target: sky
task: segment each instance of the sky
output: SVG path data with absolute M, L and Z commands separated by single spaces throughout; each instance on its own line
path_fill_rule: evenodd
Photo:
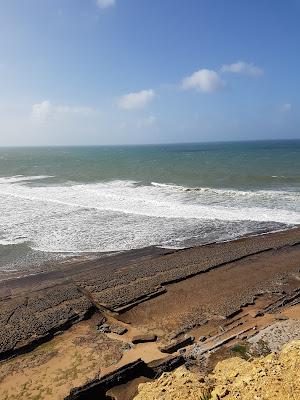
M 88 0 L 0 0 L 0 146 L 43 145 L 85 145 L 130 144 L 300 138 L 300 0 Z

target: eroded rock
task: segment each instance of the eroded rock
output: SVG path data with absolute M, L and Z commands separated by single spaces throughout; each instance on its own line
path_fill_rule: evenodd
M 135 344 L 149 342 L 155 342 L 157 340 L 157 336 L 153 334 L 140 334 L 142 335 L 138 335 L 132 338 L 132 343 Z
M 164 353 L 168 353 L 170 354 L 175 352 L 183 347 L 185 347 L 194 343 L 195 338 L 193 336 L 189 336 L 189 337 L 178 340 L 175 342 L 162 347 L 160 347 L 160 351 Z

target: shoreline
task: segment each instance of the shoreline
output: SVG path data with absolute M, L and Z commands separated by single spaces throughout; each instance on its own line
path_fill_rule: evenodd
M 0 384 L 9 392 L 13 380 L 4 372 L 13 367 L 14 377 L 25 383 L 27 375 L 31 377 L 33 388 L 40 373 L 31 366 L 38 362 L 41 371 L 48 367 L 56 377 L 58 362 L 80 353 L 81 360 L 75 378 L 66 379 L 55 397 L 41 397 L 47 399 L 66 399 L 73 387 L 80 387 L 73 398 L 83 399 L 81 390 L 90 390 L 90 384 L 86 387 L 87 381 L 92 382 L 97 391 L 103 391 L 103 379 L 111 374 L 110 389 L 116 393 L 120 390 L 122 394 L 112 398 L 123 399 L 124 392 L 136 388 L 130 368 L 126 366 L 141 359 L 150 376 L 156 368 L 162 372 L 183 362 L 191 368 L 199 368 L 200 358 L 210 354 L 221 354 L 240 337 L 249 338 L 276 321 L 276 314 L 283 312 L 288 307 L 296 307 L 300 301 L 299 273 L 300 245 L 300 226 L 289 229 L 239 238 L 232 241 L 213 243 L 177 250 L 149 247 L 92 260 L 87 260 L 57 265 L 55 270 L 0 282 L 1 322 L 0 349 L 1 353 L 0 372 Z M 122 390 L 113 388 L 122 381 L 125 386 Z M 86 373 L 79 368 L 82 364 L 86 365 Z M 139 343 L 132 344 L 138 336 Z M 203 345 L 202 337 L 207 338 Z M 48 353 L 49 348 L 56 350 Z
M 160 250 L 168 252 L 174 252 L 201 247 L 209 245 L 233 242 L 237 240 L 268 235 L 271 234 L 278 233 L 300 228 L 300 224 L 293 225 L 287 225 L 285 228 L 272 230 L 260 233 L 250 233 L 228 239 L 222 239 L 215 241 L 210 241 L 185 247 L 172 247 L 156 245 L 145 246 L 145 247 L 122 250 L 117 250 L 109 252 L 94 251 L 70 252 L 73 256 L 57 262 L 62 268 L 66 265 L 74 265 L 87 263 L 99 260 L 99 259 L 104 258 L 113 257 L 121 255 L 125 255 L 125 259 L 127 253 L 139 256 L 139 254 L 153 250 L 153 256 L 155 256 L 156 250 Z M 38 271 L 33 273 L 27 273 L 17 276 L 13 274 L 19 270 L 3 270 L 9 276 L 2 278 L 1 277 L 2 270 L 0 270 L 0 283 L 5 282 L 9 283 L 10 280 L 19 279 L 42 274 L 46 274 L 52 272 L 51 267 L 52 262 L 47 261 L 41 264 L 46 267 L 47 270 Z M 34 250 L 40 252 L 60 255 L 63 254 L 68 254 L 68 252 L 50 252 L 39 250 Z M 12 276 L 10 278 L 10 271 Z

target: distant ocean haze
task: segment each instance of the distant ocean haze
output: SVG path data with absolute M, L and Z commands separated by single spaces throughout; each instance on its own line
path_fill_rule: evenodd
M 56 259 L 74 254 L 128 250 L 153 245 L 178 248 L 215 241 L 227 240 L 247 234 L 253 234 L 286 228 L 300 223 L 300 141 L 262 141 L 249 142 L 162 145 L 152 146 L 9 148 L 0 148 L 0 255 L 2 260 L 0 268 L 8 270 L 30 268 L 47 260 Z

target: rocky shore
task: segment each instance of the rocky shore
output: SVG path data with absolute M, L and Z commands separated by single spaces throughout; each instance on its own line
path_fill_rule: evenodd
M 136 393 L 138 383 L 150 379 L 183 363 L 193 372 L 212 370 L 219 360 L 228 357 L 231 348 L 242 341 L 249 343 L 260 333 L 263 342 L 274 323 L 285 322 L 286 339 L 281 339 L 280 343 L 297 338 L 291 331 L 298 331 L 298 304 L 300 300 L 300 227 L 285 231 L 244 238 L 229 242 L 211 244 L 178 251 L 150 248 L 113 255 L 95 260 L 54 265 L 52 271 L 31 276 L 7 280 L 0 283 L 0 386 L 4 399 L 74 399 L 95 398 L 100 395 L 119 400 L 132 399 Z M 296 310 L 293 316 L 287 315 L 287 310 Z
M 241 399 L 244 400 L 263 400 L 267 399 L 288 400 L 292 400 L 300 398 L 300 382 L 298 369 L 298 365 L 300 361 L 300 340 L 287 343 L 280 352 L 271 354 L 250 360 L 246 360 L 240 357 L 229 358 L 223 361 L 219 362 L 212 372 L 206 376 L 199 373 L 193 373 L 182 367 L 170 373 L 165 373 L 157 380 L 139 385 L 138 394 L 133 400 L 196 400 L 203 399 L 220 400 L 218 399 L 231 400 Z

